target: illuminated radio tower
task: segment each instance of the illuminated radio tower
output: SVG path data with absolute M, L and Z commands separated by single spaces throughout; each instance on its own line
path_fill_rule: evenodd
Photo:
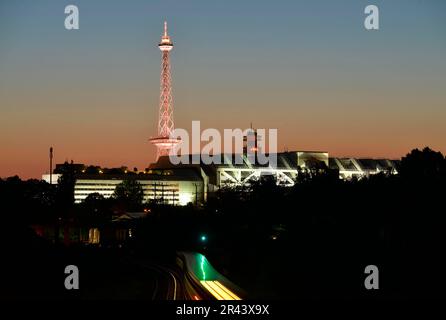
M 172 93 L 169 54 L 173 47 L 173 44 L 167 32 L 167 22 L 164 22 L 164 33 L 159 44 L 159 47 L 162 53 L 162 61 L 160 83 L 159 119 L 158 124 L 158 136 L 149 140 L 157 147 L 157 159 L 161 156 L 169 155 L 170 150 L 181 141 L 170 137 L 174 129 Z

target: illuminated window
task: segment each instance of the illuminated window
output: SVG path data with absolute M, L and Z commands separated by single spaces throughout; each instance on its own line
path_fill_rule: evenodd
M 98 228 L 90 228 L 89 231 L 89 243 L 92 244 L 99 244 L 100 240 L 100 233 Z
M 179 204 L 185 206 L 183 205 L 187 205 L 190 202 L 192 202 L 192 194 L 188 193 L 180 193 L 179 196 Z

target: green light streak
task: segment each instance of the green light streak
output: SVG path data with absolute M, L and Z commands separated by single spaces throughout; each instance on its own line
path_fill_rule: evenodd
M 205 259 L 204 255 L 201 255 L 201 268 L 203 276 L 203 280 L 206 280 L 206 274 L 204 270 L 204 259 Z

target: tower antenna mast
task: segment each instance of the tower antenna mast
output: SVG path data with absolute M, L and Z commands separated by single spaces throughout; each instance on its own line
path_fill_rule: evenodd
M 158 130 L 157 137 L 150 139 L 150 142 L 156 146 L 157 150 L 157 160 L 162 156 L 168 156 L 170 152 L 181 140 L 174 138 L 170 137 L 174 130 L 173 109 L 172 89 L 169 54 L 173 47 L 173 42 L 168 34 L 167 23 L 165 20 L 164 25 L 164 32 L 161 38 L 161 41 L 158 46 L 162 53 L 161 73 L 160 80 L 160 92 L 159 109 Z
M 50 147 L 49 152 L 49 159 L 50 169 L 49 167 L 50 171 L 49 173 L 50 181 L 50 185 L 52 185 L 52 169 L 53 153 L 53 147 Z

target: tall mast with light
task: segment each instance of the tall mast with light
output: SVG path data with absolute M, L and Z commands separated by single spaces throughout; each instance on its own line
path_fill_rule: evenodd
M 158 136 L 150 139 L 150 142 L 156 146 L 157 150 L 157 159 L 161 156 L 165 156 L 169 155 L 171 149 L 181 141 L 170 136 L 174 129 L 173 110 L 172 88 L 169 53 L 173 48 L 173 44 L 167 30 L 167 22 L 164 22 L 164 32 L 161 38 L 161 41 L 158 46 L 162 53 L 162 60 L 160 82 L 159 118 L 158 123 Z

